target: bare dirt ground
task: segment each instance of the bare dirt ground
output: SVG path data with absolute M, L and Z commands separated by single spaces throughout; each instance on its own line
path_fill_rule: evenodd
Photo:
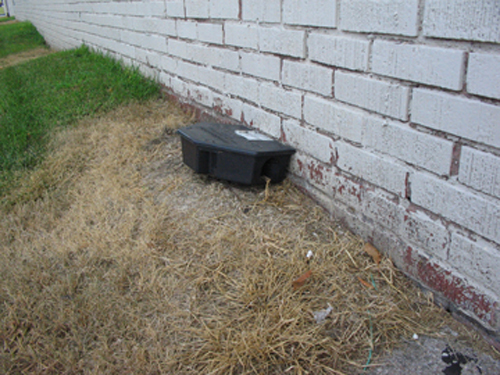
M 53 53 L 58 52 L 56 51 L 45 47 L 42 47 L 27 51 L 26 51 L 8 56 L 0 59 L 0 69 L 19 64 Z
M 389 259 L 378 260 L 364 251 L 365 243 L 337 225 L 323 210 L 289 183 L 257 187 L 243 187 L 195 174 L 183 164 L 180 141 L 174 130 L 194 120 L 163 99 L 140 104 L 131 104 L 99 118 L 87 120 L 55 136 L 50 156 L 37 170 L 24 177 L 0 208 L 0 373 L 67 374 L 85 373 L 128 374 L 286 374 L 402 374 L 440 374 L 448 365 L 442 358 L 445 348 L 466 353 L 472 373 L 461 363 L 457 374 L 498 374 L 500 357 L 475 334 L 454 321 L 393 267 Z M 307 273 L 303 283 L 293 283 Z M 427 349 L 425 356 L 417 347 Z

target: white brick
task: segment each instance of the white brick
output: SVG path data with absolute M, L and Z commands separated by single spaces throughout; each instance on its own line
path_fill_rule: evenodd
M 259 102 L 259 95 L 260 83 L 254 79 L 249 78 L 238 75 L 231 74 L 227 74 L 225 78 L 226 88 L 226 93 L 240 97 L 251 101 L 257 103 Z
M 176 26 L 176 22 L 174 20 L 168 19 L 159 19 L 155 21 L 158 34 L 170 36 L 177 36 Z
M 168 17 L 178 17 L 183 18 L 185 17 L 184 10 L 184 4 L 183 0 L 167 0 L 166 3 L 166 13 Z
M 238 52 L 222 48 L 209 47 L 201 46 L 197 46 L 195 55 L 195 59 L 201 63 L 209 64 L 210 65 L 229 70 L 239 72 L 239 57 Z
M 450 170 L 452 159 L 453 143 L 449 141 L 423 133 L 413 129 L 406 125 L 392 121 L 382 123 L 374 121 L 370 125 L 365 127 L 365 131 L 363 137 L 363 144 L 372 147 L 382 153 L 386 153 L 410 164 L 418 166 L 442 175 L 448 175 Z
M 406 211 L 401 228 L 401 232 L 405 239 L 416 245 L 416 246 L 424 249 L 433 256 L 437 256 L 443 260 L 447 260 L 447 252 L 450 241 L 450 234 L 447 228 L 442 224 L 440 220 L 434 220 L 421 211 Z
M 355 181 L 351 178 L 346 176 L 338 170 L 334 170 L 336 171 L 329 176 L 329 183 L 332 189 L 333 193 L 333 197 L 335 201 L 340 202 L 344 204 L 353 208 L 357 208 L 361 206 L 366 190 L 362 187 L 361 183 Z
M 200 66 L 189 63 L 182 61 L 178 61 L 176 70 L 176 74 L 183 78 L 188 79 L 192 81 L 197 82 L 199 81 L 199 67 Z
M 165 1 L 150 1 L 142 4 L 141 10 L 142 10 L 144 15 L 147 16 L 151 16 L 164 17 L 166 12 Z
M 412 103 L 412 122 L 420 124 L 438 130 L 450 133 L 454 135 L 497 147 L 500 147 L 500 128 L 498 125 L 500 121 L 500 106 L 491 105 L 474 100 L 435 91 L 423 89 L 414 89 Z
M 228 45 L 232 45 L 240 47 L 256 49 L 258 48 L 259 40 L 258 31 L 255 25 L 246 24 L 242 24 L 226 23 L 224 28 L 225 30 L 225 43 Z
M 225 73 L 211 68 L 203 67 L 198 68 L 199 73 L 198 78 L 198 82 L 211 87 L 222 92 L 226 91 L 225 90 Z
M 241 52 L 241 62 L 242 72 L 251 75 L 261 78 L 278 81 L 280 77 L 281 61 L 278 57 L 270 55 L 266 55 L 257 53 L 253 53 Z
M 336 27 L 336 0 L 284 0 L 283 5 L 283 20 L 285 24 L 304 25 L 313 26 L 332 27 Z
M 162 55 L 161 60 L 161 68 L 165 71 L 171 74 L 176 74 L 174 73 L 178 70 L 177 69 L 178 60 L 170 57 L 171 56 Z
M 338 154 L 337 167 L 353 175 L 401 196 L 405 196 L 406 188 L 407 169 L 403 166 L 388 157 L 383 157 L 366 150 L 355 147 L 343 142 L 337 142 L 337 148 Z
M 186 17 L 191 18 L 209 18 L 209 0 L 185 0 L 185 5 Z
M 292 91 L 286 90 L 271 83 L 263 83 L 260 87 L 260 105 L 272 110 L 297 118 L 301 118 L 301 94 Z
M 219 0 L 210 0 L 210 18 L 217 19 L 237 19 L 239 14 L 239 0 L 227 0 L 223 1 Z
M 433 37 L 495 42 L 500 42 L 500 2 L 496 0 L 453 0 L 449 1 L 435 0 L 426 0 L 423 27 L 424 35 Z
M 203 41 L 208 43 L 221 44 L 223 43 L 223 34 L 222 25 L 218 24 L 204 23 L 197 23 L 197 32 L 198 40 Z
M 340 28 L 344 30 L 359 32 L 364 32 L 401 35 L 412 36 L 416 36 L 418 31 L 418 8 L 419 0 L 394 0 L 390 1 L 370 0 L 342 0 L 340 4 L 340 12 L 341 16 L 340 23 Z
M 463 74 L 464 52 L 450 49 L 435 47 L 431 47 L 419 45 L 405 44 L 376 40 L 373 47 L 372 69 L 374 73 L 416 82 L 447 88 L 454 90 L 461 90 L 463 83 Z
M 190 99 L 194 100 L 198 103 L 211 108 L 213 104 L 213 95 L 211 90 L 207 88 L 197 85 L 193 87 L 190 87 L 189 92 Z
M 281 136 L 281 121 L 280 117 L 248 104 L 243 104 L 242 112 L 243 114 L 242 121 L 251 126 L 258 129 L 276 139 L 279 139 Z
M 242 101 L 230 98 L 225 95 L 220 95 L 213 93 L 213 108 L 220 113 L 240 121 L 242 113 Z
M 460 165 L 458 179 L 460 182 L 475 189 L 500 198 L 500 157 L 474 149 L 469 147 L 463 146 L 461 152 Z
M 304 101 L 304 118 L 306 122 L 317 127 L 322 130 L 355 142 L 361 143 L 363 135 L 364 128 L 373 122 L 377 122 L 383 125 L 383 120 L 367 114 L 361 111 L 352 108 L 340 103 L 309 95 L 306 95 Z
M 411 198 L 412 202 L 429 210 L 492 240 L 500 243 L 500 205 L 497 200 L 487 199 L 462 187 L 452 185 L 448 182 L 424 173 L 415 173 L 411 179 Z
M 177 25 L 177 33 L 180 38 L 195 39 L 197 38 L 197 23 L 192 21 L 188 21 L 178 20 L 176 21 Z
M 453 233 L 451 241 L 449 261 L 450 264 L 471 277 L 492 291 L 497 293 L 500 289 L 500 251 L 487 242 L 480 239 L 476 241 L 471 240 L 457 233 Z
M 364 196 L 362 211 L 363 215 L 374 221 L 379 225 L 391 231 L 396 232 L 400 229 L 403 221 L 404 211 L 398 204 L 394 202 L 394 196 L 383 191 L 371 189 L 367 189 Z
M 277 54 L 286 55 L 297 57 L 305 57 L 305 50 L 304 39 L 305 35 L 304 31 L 292 30 L 288 30 L 277 28 L 260 28 L 259 32 L 260 36 L 260 47 L 261 51 L 277 53 Z
M 361 75 L 336 71 L 334 87 L 335 89 L 335 98 L 342 101 L 367 109 L 402 120 L 406 120 L 408 116 L 409 88 L 407 87 L 365 77 Z
M 289 144 L 321 161 L 325 163 L 331 163 L 333 159 L 334 143 L 332 139 L 328 137 L 300 126 L 299 122 L 295 120 L 285 120 L 283 123 L 283 130 L 285 141 Z
M 471 93 L 496 99 L 500 99 L 500 54 L 495 54 L 471 53 L 469 56 L 467 83 L 467 91 Z
M 332 86 L 333 70 L 321 66 L 299 62 L 285 60 L 283 63 L 283 76 L 282 80 L 283 84 L 299 88 L 310 91 L 316 92 L 323 95 L 328 96 L 332 96 Z
M 243 20 L 266 22 L 275 23 L 279 23 L 281 15 L 281 0 L 244 0 L 242 3 L 242 16 Z
M 140 46 L 144 48 L 153 50 L 165 53 L 167 52 L 167 40 L 165 37 L 154 35 L 144 35 L 142 42 Z
M 323 63 L 329 65 L 341 67 L 354 70 L 360 70 L 364 71 L 368 69 L 369 41 L 360 39 L 349 38 L 340 36 L 333 36 L 315 33 L 311 33 L 308 38 L 308 46 L 309 56 L 311 60 Z

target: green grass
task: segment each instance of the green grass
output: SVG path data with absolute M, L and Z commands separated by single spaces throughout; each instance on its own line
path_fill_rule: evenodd
M 100 54 L 94 53 L 85 47 L 54 54 L 12 67 L 0 71 L 0 190 L 12 177 L 13 172 L 35 167 L 43 157 L 51 130 L 57 127 L 66 126 L 85 116 L 108 110 L 128 101 L 146 99 L 159 94 L 159 85 L 145 78 L 135 69 L 125 68 L 119 63 Z
M 4 18 L 0 18 L 0 23 L 4 22 L 11 21 L 15 20 L 15 17 L 2 17 Z
M 20 22 L 0 26 L 0 58 L 11 54 L 33 49 L 37 47 L 44 46 L 45 42 L 43 38 L 38 32 L 36 28 L 29 22 Z

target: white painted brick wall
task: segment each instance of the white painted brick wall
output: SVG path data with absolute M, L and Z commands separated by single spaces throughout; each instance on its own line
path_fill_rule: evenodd
M 408 169 L 401 164 L 392 159 L 378 155 L 370 151 L 353 146 L 343 142 L 337 142 L 336 146 L 338 153 L 337 165 L 340 169 L 369 182 L 401 196 L 405 196 L 406 188 L 405 182 L 407 177 Z
M 370 0 L 340 0 L 340 9 L 341 19 L 340 28 L 347 31 L 377 33 L 401 35 L 412 36 L 416 36 L 418 31 L 418 10 L 419 0 L 394 0 L 390 1 Z
M 242 108 L 243 118 L 244 122 L 249 125 L 256 128 L 265 133 L 278 140 L 281 136 L 281 121 L 280 117 L 270 113 L 264 110 L 248 104 L 244 104 Z
M 496 147 L 500 147 L 500 127 L 498 126 L 500 119 L 500 106 L 488 104 L 475 100 L 436 91 L 421 89 L 415 89 L 413 92 L 411 121 L 434 129 L 442 131 L 461 137 Z
M 217 0 L 211 0 L 209 10 L 210 18 L 219 19 L 237 19 L 239 14 L 239 0 L 227 0 L 223 1 Z
M 301 108 L 302 95 L 299 93 L 291 90 L 287 90 L 272 83 L 265 83 L 260 86 L 260 95 L 259 102 L 264 107 L 289 116 L 297 118 L 301 118 L 302 109 Z
M 383 75 L 426 84 L 433 85 L 454 90 L 461 90 L 463 82 L 462 73 L 462 69 L 464 58 L 464 52 L 452 49 L 409 44 L 405 44 L 376 40 L 373 46 L 373 72 Z
M 448 259 L 448 252 L 450 241 L 450 233 L 440 220 L 433 219 L 424 213 L 420 211 L 413 212 L 407 211 L 404 216 L 401 229 L 404 237 L 411 243 L 420 248 L 426 249 L 429 254 L 436 256 L 443 260 Z
M 368 115 L 359 110 L 350 107 L 340 103 L 310 95 L 306 95 L 304 99 L 304 120 L 310 124 L 322 130 L 340 137 L 356 142 L 361 143 L 365 127 L 369 122 L 373 121 L 383 123 L 383 121 Z
M 281 18 L 281 0 L 255 0 L 251 1 L 242 1 L 242 16 L 243 20 L 252 21 L 256 21 L 274 23 L 279 23 Z
M 450 253 L 449 262 L 458 269 L 464 273 L 487 287 L 492 291 L 496 291 L 500 290 L 500 248 L 492 248 L 491 244 L 479 239 L 475 241 L 457 233 L 453 233 L 451 239 Z
M 280 80 L 281 63 L 281 59 L 273 55 L 266 55 L 257 53 L 247 52 L 240 52 L 241 60 L 241 68 L 243 73 L 251 75 L 260 78 L 276 81 Z
M 335 98 L 341 101 L 399 119 L 404 120 L 408 119 L 408 105 L 410 92 L 409 88 L 404 86 L 373 79 L 357 74 L 343 72 L 337 70 L 335 74 L 335 85 L 334 83 Z
M 193 21 L 177 20 L 176 26 L 177 28 L 177 35 L 181 38 L 192 39 L 196 39 L 197 37 L 197 23 Z
M 427 169 L 437 174 L 446 175 L 449 173 L 452 160 L 453 143 L 415 130 L 406 125 L 393 121 L 383 122 L 377 121 L 372 121 L 369 126 L 365 126 L 362 143 L 383 153 L 386 153 L 410 164 Z
M 458 176 L 458 180 L 462 183 L 475 189 L 494 196 L 500 199 L 500 157 L 468 147 L 464 146 L 461 151 L 460 167 Z
M 197 39 L 204 42 L 218 44 L 223 44 L 223 29 L 221 24 L 201 23 L 197 23 Z
M 186 17 L 191 18 L 198 18 L 200 19 L 209 17 L 209 1 L 205 0 L 184 0 L 185 6 Z
M 334 148 L 334 143 L 332 139 L 328 137 L 301 126 L 298 121 L 290 119 L 283 121 L 283 131 L 286 141 L 293 146 L 298 148 L 317 159 L 325 163 L 332 163 Z
M 244 77 L 240 75 L 230 74 L 226 74 L 225 79 L 225 85 L 227 93 L 233 95 L 246 99 L 255 103 L 259 103 L 260 96 L 259 94 L 260 84 L 257 80 L 250 78 Z
M 258 49 L 259 41 L 258 29 L 255 25 L 251 24 L 241 24 L 231 23 L 227 22 L 224 27 L 225 33 L 225 43 L 229 45 L 246 48 Z
M 329 27 L 336 27 L 336 0 L 283 0 L 283 22 L 287 24 Z
M 463 187 L 453 185 L 446 181 L 424 173 L 416 173 L 410 177 L 411 183 L 411 198 L 412 202 L 446 218 L 458 224 L 470 229 L 483 236 L 493 241 L 500 242 L 500 201 L 493 199 L 489 199 L 470 190 Z
M 183 0 L 167 0 L 166 3 L 166 13 L 168 17 L 175 17 L 184 18 L 185 16 L 184 8 L 184 4 Z
M 467 82 L 467 91 L 471 93 L 496 99 L 500 99 L 500 54 L 482 53 L 471 53 L 469 56 Z
M 259 42 L 260 40 L 260 47 L 261 51 L 297 57 L 305 57 L 305 46 L 304 41 L 305 35 L 305 31 L 292 30 L 277 28 L 262 27 L 259 31 L 260 35 Z
M 369 49 L 370 42 L 368 40 L 339 36 L 335 36 L 316 33 L 311 33 L 308 37 L 307 41 L 309 56 L 311 60 L 330 65 L 355 70 L 359 70 L 364 71 L 368 69 Z
M 332 88 L 333 70 L 322 66 L 287 60 L 283 60 L 283 76 L 282 80 L 283 84 L 306 90 L 307 91 L 312 91 L 327 96 L 332 96 Z
M 423 24 L 424 35 L 431 37 L 482 41 L 489 42 L 500 42 L 500 2 L 496 0 L 451 0 L 447 1 L 437 0 L 426 0 Z

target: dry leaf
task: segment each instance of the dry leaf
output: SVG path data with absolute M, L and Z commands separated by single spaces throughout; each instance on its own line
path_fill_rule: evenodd
M 306 280 L 312 275 L 312 271 L 308 270 L 310 271 L 308 271 L 295 280 L 293 281 L 292 286 L 293 284 L 293 289 L 296 290 L 302 286 L 303 286 Z
M 364 280 L 360 277 L 358 275 L 358 280 L 365 286 L 369 288 L 373 288 L 373 285 Z
M 377 265 L 379 264 L 382 258 L 382 256 L 378 250 L 372 245 L 370 243 L 366 243 L 364 247 L 364 251 L 371 256 L 374 261 Z

